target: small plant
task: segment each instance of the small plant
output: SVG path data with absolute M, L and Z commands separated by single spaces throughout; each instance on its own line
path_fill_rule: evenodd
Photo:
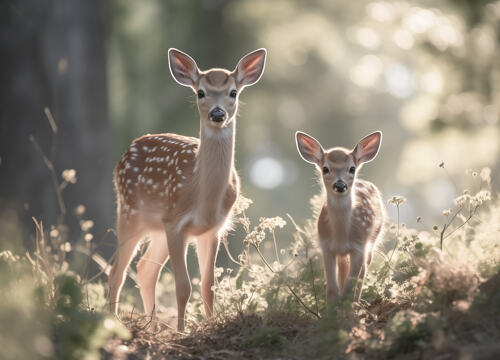
M 248 336 L 244 342 L 244 346 L 254 348 L 266 348 L 273 351 L 277 351 L 283 349 L 283 340 L 278 329 L 274 327 L 262 327 L 256 332 Z
M 241 197 L 235 207 L 235 221 L 243 230 L 244 250 L 236 257 L 230 253 L 227 238 L 222 241 L 234 267 L 216 268 L 214 317 L 204 321 L 200 278 L 193 278 L 193 294 L 187 324 L 190 333 L 179 334 L 163 328 L 153 333 L 149 327 L 150 319 L 137 318 L 132 298 L 127 298 L 124 306 L 129 308 L 130 319 L 123 323 L 103 311 L 107 306 L 104 287 L 100 281 L 110 265 L 95 253 L 98 247 L 92 234 L 93 222 L 85 217 L 85 208 L 80 204 L 73 213 L 80 222 L 81 233 L 76 241 L 70 241 L 67 228 L 60 220 L 71 215 L 63 206 L 57 224 L 46 228 L 42 222 L 34 220 L 36 233 L 33 251 L 22 254 L 6 251 L 0 252 L 0 290 L 4 296 L 0 312 L 0 345 L 2 359 L 37 358 L 73 359 L 97 357 L 110 338 L 127 338 L 133 333 L 132 343 L 139 344 L 136 357 L 145 357 L 157 350 L 164 356 L 191 357 L 202 353 L 208 357 L 232 356 L 302 358 L 346 358 L 360 354 L 369 358 L 385 358 L 402 354 L 435 357 L 446 349 L 437 343 L 490 344 L 500 335 L 499 314 L 500 245 L 497 232 L 500 215 L 500 199 L 491 200 L 489 169 L 466 172 L 474 190 L 463 191 L 443 214 L 444 224 L 428 227 L 422 216 L 418 217 L 414 228 L 400 222 L 399 217 L 405 210 L 405 198 L 393 196 L 388 202 L 397 208 L 398 222 L 390 225 L 380 248 L 375 249 L 360 302 L 352 303 L 352 297 L 339 296 L 328 308 L 325 299 L 325 279 L 315 226 L 321 203 L 319 196 L 311 199 L 314 216 L 299 227 L 291 217 L 260 218 L 254 225 L 245 212 L 253 201 Z M 160 313 L 165 311 L 161 304 L 173 302 L 173 274 L 167 270 L 158 285 Z M 59 194 L 78 179 L 71 169 L 60 173 L 48 166 L 54 173 Z M 292 225 L 294 230 L 292 239 L 283 239 L 279 229 Z M 87 263 L 86 269 L 76 268 L 73 259 L 83 253 Z M 90 261 L 98 262 L 101 272 L 88 279 Z M 21 348 L 17 343 L 21 338 L 26 340 Z M 470 340 L 471 328 L 477 334 Z
M 439 328 L 438 320 L 432 315 L 424 315 L 410 310 L 398 312 L 387 325 L 385 331 L 389 344 L 389 354 L 392 355 L 408 353 L 418 348 L 425 348 L 431 340 L 434 332 Z

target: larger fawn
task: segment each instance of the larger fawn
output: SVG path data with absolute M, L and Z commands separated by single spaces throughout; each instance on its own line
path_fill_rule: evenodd
M 197 105 L 200 117 L 200 139 L 172 134 L 147 135 L 134 140 L 115 168 L 114 179 L 117 195 L 117 226 L 118 248 L 109 279 L 109 298 L 111 311 L 116 313 L 121 288 L 125 278 L 125 273 L 140 241 L 148 232 L 150 239 L 149 246 L 137 265 L 138 281 L 146 315 L 155 316 L 155 289 L 161 269 L 170 256 L 174 273 L 178 316 L 178 330 L 183 331 L 186 306 L 191 294 L 191 285 L 186 265 L 187 242 L 189 238 L 196 238 L 198 259 L 202 281 L 201 287 L 206 316 L 210 316 L 213 311 L 213 290 L 215 261 L 221 237 L 230 224 L 232 208 L 239 194 L 239 179 L 234 166 L 235 124 L 239 95 L 246 86 L 253 85 L 260 79 L 265 67 L 266 49 L 259 49 L 243 57 L 233 71 L 216 68 L 201 72 L 192 58 L 179 50 L 170 49 L 168 55 L 171 74 L 180 85 L 190 87 L 197 95 Z
M 302 132 L 296 132 L 296 142 L 299 153 L 305 161 L 315 164 L 321 174 L 323 191 L 323 205 L 317 221 L 317 230 L 324 263 L 327 286 L 326 296 L 329 301 L 333 300 L 343 289 L 347 277 L 353 280 L 352 283 L 355 288 L 354 299 L 359 300 L 367 266 L 370 264 L 374 247 L 383 232 L 385 209 L 380 193 L 376 186 L 370 182 L 358 179 L 356 176 L 362 165 L 374 159 L 378 152 L 381 142 L 382 132 L 375 132 L 362 139 L 352 150 L 340 147 L 324 150 L 320 143 L 312 137 Z

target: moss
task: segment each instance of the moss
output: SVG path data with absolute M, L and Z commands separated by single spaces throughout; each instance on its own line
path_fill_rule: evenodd
M 244 346 L 250 348 L 264 348 L 270 350 L 279 350 L 283 349 L 284 344 L 283 339 L 278 328 L 272 327 L 264 327 L 259 329 L 254 333 L 248 336 L 244 342 Z

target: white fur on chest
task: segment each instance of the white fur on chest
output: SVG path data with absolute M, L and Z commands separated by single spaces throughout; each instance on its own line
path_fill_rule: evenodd
M 342 255 L 350 253 L 358 248 L 358 244 L 351 239 L 352 215 L 352 205 L 348 196 L 344 198 L 328 198 L 328 225 L 330 229 L 330 238 L 320 239 L 321 245 L 324 251 Z
M 176 226 L 178 231 L 186 230 L 198 233 L 200 230 L 213 229 L 219 232 L 224 231 L 231 225 L 231 217 L 232 207 L 226 210 L 220 202 L 219 206 L 214 205 L 213 209 L 203 209 L 199 207 L 196 207 L 182 216 Z

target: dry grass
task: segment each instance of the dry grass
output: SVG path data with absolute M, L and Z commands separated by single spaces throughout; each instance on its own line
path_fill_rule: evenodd
M 237 207 L 235 223 L 245 231 L 243 252 L 237 256 L 230 256 L 234 263 L 233 268 L 216 268 L 215 315 L 213 319 L 203 321 L 199 279 L 193 277 L 193 295 L 188 307 L 188 333 L 178 333 L 163 322 L 154 331 L 150 320 L 133 310 L 137 304 L 137 289 L 124 290 L 122 310 L 129 309 L 119 322 L 107 312 L 105 281 L 109 263 L 96 254 L 102 242 L 95 241 L 91 232 L 93 222 L 85 217 L 83 205 L 74 211 L 81 225 L 80 241 L 70 241 L 64 219 L 67 213 L 62 196 L 63 189 L 76 181 L 76 172 L 63 171 L 61 181 L 50 161 L 41 153 L 61 196 L 59 224 L 45 228 L 36 220 L 35 252 L 16 255 L 6 251 L 0 254 L 0 288 L 6 299 L 23 299 L 0 306 L 0 319 L 11 319 L 11 314 L 20 314 L 18 321 L 7 326 L 0 322 L 0 340 L 16 338 L 15 328 L 25 335 L 30 330 L 25 348 L 1 346 L 11 352 L 1 358 L 86 358 L 98 354 L 107 359 L 328 359 L 387 358 L 410 359 L 434 358 L 447 359 L 479 359 L 500 358 L 500 246 L 498 238 L 500 200 L 491 201 L 489 170 L 471 174 L 476 193 L 466 191 L 455 199 L 453 207 L 443 212 L 443 224 L 428 228 L 420 216 L 414 229 L 399 223 L 390 226 L 385 236 L 384 251 L 379 248 L 367 274 L 361 304 L 353 304 L 349 295 L 338 298 L 335 304 L 327 308 L 324 299 L 325 283 L 320 255 L 316 246 L 314 219 L 307 220 L 302 229 L 291 218 L 288 223 L 296 229 L 292 239 L 279 239 L 277 230 L 288 224 L 282 217 L 262 218 L 254 225 L 245 214 L 252 200 L 242 198 Z M 159 305 L 175 303 L 173 276 L 166 271 L 157 287 Z M 93 260 L 104 270 L 92 278 L 88 277 L 89 264 Z M 404 212 L 404 197 L 393 197 L 389 202 Z M 70 262 L 77 257 L 86 266 L 78 271 Z M 169 309 L 159 306 L 160 316 L 167 317 Z M 318 198 L 312 200 L 313 210 L 318 208 Z

